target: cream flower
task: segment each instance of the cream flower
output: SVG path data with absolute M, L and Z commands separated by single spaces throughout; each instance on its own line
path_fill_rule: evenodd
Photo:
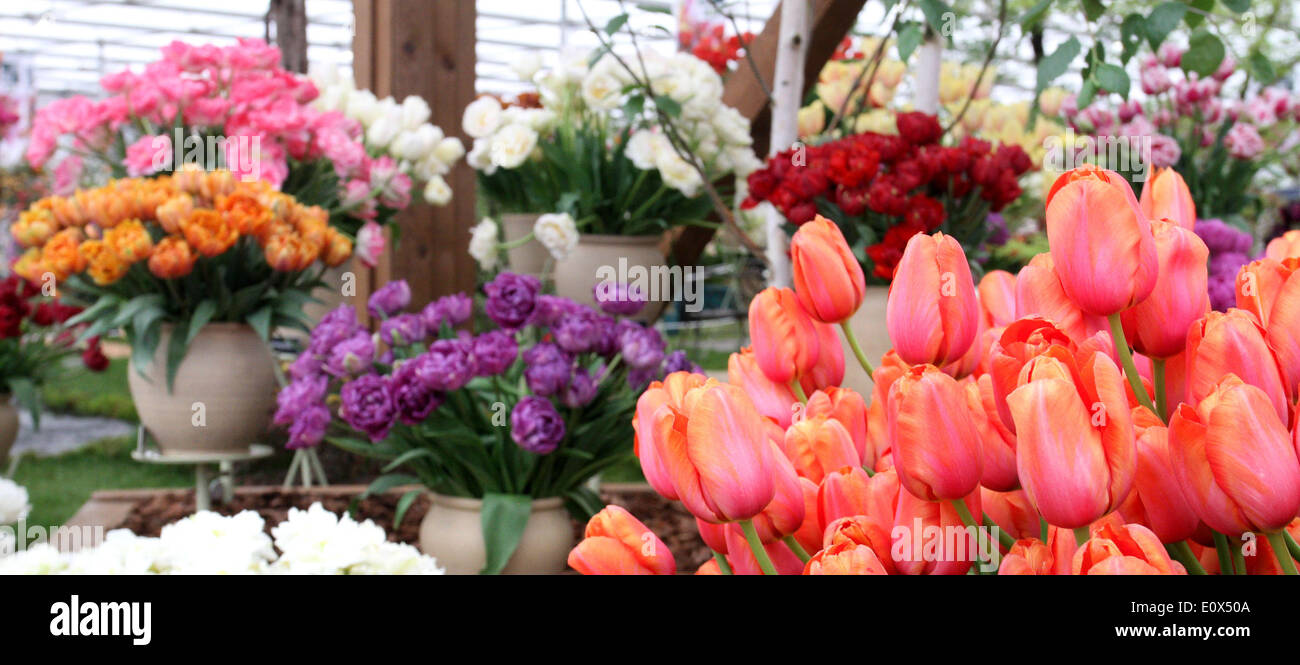
M 671 150 L 671 146 L 667 145 L 667 139 L 659 133 L 644 129 L 636 130 L 630 137 L 625 150 L 625 154 L 638 169 L 645 170 L 656 168 L 659 153 L 664 150 Z
M 496 167 L 491 161 L 489 151 L 491 140 L 483 138 L 475 139 L 471 149 L 466 156 L 466 160 L 469 165 L 476 170 L 484 172 L 487 175 L 491 175 L 496 171 Z
M 465 155 L 465 148 L 459 138 L 455 137 L 443 137 L 437 143 L 432 153 L 433 157 L 443 164 L 449 167 Z
M 449 185 L 441 175 L 433 175 L 427 182 L 423 191 L 423 197 L 425 201 L 433 205 L 440 206 L 445 205 L 452 199 L 452 191 Z
M 368 90 L 360 90 L 348 95 L 344 112 L 346 116 L 357 120 L 367 127 L 379 117 L 382 111 L 376 96 Z
M 403 128 L 407 130 L 415 130 L 425 124 L 430 118 L 431 110 L 427 102 L 419 96 L 411 95 L 405 98 L 401 105 L 401 116 Z
M 492 270 L 496 265 L 498 257 L 498 227 L 496 222 L 489 218 L 484 218 L 480 223 L 471 228 L 471 238 L 469 244 L 469 253 L 478 263 L 483 270 Z
M 492 137 L 489 149 L 489 156 L 492 164 L 500 168 L 512 169 L 522 164 L 529 156 L 537 145 L 538 135 L 536 131 L 524 124 L 510 124 L 496 132 Z
M 472 101 L 465 109 L 462 119 L 463 130 L 470 136 L 477 139 L 490 137 L 499 127 L 503 110 L 499 101 L 491 96 L 485 96 Z
M 658 156 L 656 165 L 665 184 L 688 197 L 694 197 L 703 183 L 698 171 L 690 164 L 670 149 L 661 151 Z
M 579 234 L 574 220 L 568 213 L 550 213 L 539 216 L 533 227 L 534 236 L 551 254 L 557 260 L 561 260 L 567 257 L 576 247 L 579 239 Z
M 518 76 L 521 81 L 532 81 L 536 73 L 541 69 L 542 63 L 540 56 L 533 52 L 525 52 L 510 65 L 511 70 Z
M 0 525 L 14 524 L 26 517 L 31 508 L 27 490 L 11 480 L 4 478 L 0 478 Z

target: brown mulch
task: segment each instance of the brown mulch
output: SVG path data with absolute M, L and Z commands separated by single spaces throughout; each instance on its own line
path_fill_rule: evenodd
M 669 501 L 650 491 L 617 489 L 601 492 L 605 501 L 625 508 L 663 540 L 675 557 L 679 572 L 691 573 L 711 557 L 711 552 L 699 537 L 693 516 L 678 503 Z M 290 508 L 306 509 L 319 500 L 327 510 L 337 513 L 349 511 L 354 498 L 298 488 L 294 490 L 236 494 L 228 503 L 215 503 L 213 510 L 224 515 L 233 515 L 245 510 L 252 510 L 260 514 L 266 523 L 266 532 L 286 519 Z M 390 541 L 418 545 L 420 522 L 429 508 L 429 496 L 421 496 L 411 505 L 397 530 L 392 527 L 400 492 L 369 497 L 359 502 L 354 517 L 359 520 L 369 519 L 385 529 Z M 157 537 L 164 526 L 195 512 L 193 492 L 171 492 L 157 495 L 136 504 L 119 528 L 126 528 L 139 535 Z M 575 542 L 581 538 L 585 525 L 574 521 Z

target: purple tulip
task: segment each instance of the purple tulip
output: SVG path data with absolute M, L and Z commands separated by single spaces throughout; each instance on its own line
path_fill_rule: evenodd
M 281 425 L 289 424 L 294 421 L 298 413 L 314 405 L 323 404 L 328 386 L 328 377 L 321 375 L 293 381 L 283 388 L 277 395 L 277 402 L 278 408 L 273 417 L 273 423 Z
M 551 329 L 556 344 L 565 351 L 572 353 L 584 353 L 592 349 L 599 342 L 601 335 L 601 317 L 592 309 L 584 307 L 558 321 Z
M 597 379 L 592 377 L 585 368 L 580 368 L 574 371 L 564 391 L 562 402 L 570 408 L 581 408 L 591 402 L 597 394 L 599 386 Z
M 414 367 L 412 371 L 431 389 L 442 392 L 451 392 L 464 386 L 474 376 L 474 363 L 471 355 L 472 345 L 468 342 L 459 338 L 439 340 L 432 343 L 428 351 L 412 360 Z
M 289 429 L 289 437 L 285 447 L 292 450 L 315 447 L 322 441 L 331 421 L 331 411 L 321 403 L 306 408 L 297 413 Z
M 554 344 L 543 342 L 536 345 L 524 353 L 524 361 L 527 368 L 524 375 L 529 388 L 535 395 L 548 396 L 559 393 L 567 384 L 571 373 L 572 359 L 562 350 Z
M 703 373 L 700 366 L 691 361 L 683 350 L 678 350 L 669 354 L 664 362 L 663 374 L 665 375 L 680 371 L 696 373 Z
M 404 280 L 397 280 L 386 284 L 370 296 L 368 303 L 368 310 L 371 316 L 377 318 L 386 318 L 400 312 L 409 305 L 411 298 L 411 293 L 408 283 Z
M 651 328 L 638 326 L 624 331 L 620 337 L 621 346 L 620 351 L 625 362 L 634 369 L 645 369 L 658 368 L 664 359 L 665 345 L 659 333 Z
M 660 380 L 663 376 L 662 371 L 657 367 L 639 368 L 633 368 L 629 369 L 627 378 L 629 387 L 636 391 L 641 391 L 653 381 Z
M 408 313 L 398 315 L 383 321 L 380 325 L 379 336 L 385 343 L 395 347 L 408 346 L 424 339 L 426 335 L 425 324 L 420 315 Z
M 485 306 L 486 313 L 498 326 L 510 330 L 517 330 L 528 322 L 536 306 L 537 297 L 541 287 L 540 281 L 536 277 L 507 272 L 503 272 L 483 288 L 488 297 Z
M 539 455 L 549 454 L 556 449 L 565 436 L 565 424 L 552 403 L 547 399 L 535 396 L 529 396 L 521 399 L 515 406 L 511 414 L 511 437 L 521 448 Z
M 394 402 L 388 380 L 377 375 L 367 374 L 346 383 L 341 390 L 341 400 L 340 415 L 352 428 L 367 435 L 373 443 L 384 439 L 393 424 L 396 414 L 396 406 Z
M 640 288 L 634 285 L 618 282 L 601 282 L 594 287 L 593 292 L 596 300 L 600 307 L 605 313 L 618 316 L 631 316 L 637 314 L 644 307 L 646 300 Z
M 328 356 L 336 345 L 352 336 L 358 329 L 355 311 L 349 305 L 342 305 L 324 316 L 312 332 L 308 348 L 313 353 L 319 356 Z
M 473 310 L 473 300 L 468 295 L 461 293 L 441 297 L 425 306 L 420 315 L 430 335 L 437 335 L 444 323 L 451 327 L 457 326 L 467 321 L 471 318 Z
M 325 370 L 337 377 L 355 376 L 367 372 L 373 364 L 375 351 L 374 344 L 370 334 L 363 331 L 357 331 L 350 337 L 336 344 L 330 352 Z
M 442 395 L 430 387 L 416 372 L 417 366 L 415 362 L 403 362 L 394 372 L 391 381 L 391 391 L 399 421 L 408 425 L 413 425 L 424 421 L 433 410 L 440 406 L 443 400 Z
M 319 356 L 308 349 L 300 354 L 288 368 L 288 375 L 291 380 L 295 381 L 321 375 L 323 368 Z
M 474 338 L 472 350 L 476 374 L 480 376 L 495 376 L 503 373 L 514 363 L 518 356 L 518 345 L 514 335 L 503 330 L 496 330 L 483 333 Z
M 537 297 L 533 313 L 528 323 L 533 326 L 549 328 L 567 316 L 583 307 L 571 299 L 553 295 L 544 294 Z

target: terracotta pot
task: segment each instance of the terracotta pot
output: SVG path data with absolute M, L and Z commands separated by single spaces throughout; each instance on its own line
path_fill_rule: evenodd
M 439 565 L 446 568 L 448 574 L 478 574 L 486 564 L 485 548 L 482 530 L 482 501 L 478 499 L 446 496 L 433 493 L 431 505 L 420 526 L 419 543 L 423 552 L 436 558 Z M 503 574 L 557 574 L 567 568 L 567 557 L 574 544 L 573 523 L 560 497 L 533 500 L 531 514 L 516 550 L 503 570 Z
M 663 234 L 634 236 L 582 234 L 575 250 L 564 259 L 556 262 L 554 276 L 556 294 L 592 307 L 598 307 L 593 291 L 597 284 L 608 278 L 640 285 L 650 302 L 637 318 L 641 320 L 652 320 L 684 285 L 676 282 L 685 278 L 683 271 L 666 271 L 665 253 L 661 243 Z M 659 268 L 659 279 L 655 279 L 655 267 Z
M 12 396 L 8 393 L 0 393 L 0 463 L 6 460 L 16 440 L 19 430 L 19 417 L 17 409 L 12 403 Z
M 873 368 L 879 366 L 881 357 L 893 347 L 887 330 L 885 317 L 888 293 L 888 286 L 867 286 L 863 303 L 850 320 L 850 326 Z M 854 356 L 846 342 L 844 346 L 845 374 L 843 385 L 859 393 L 869 402 L 871 398 L 873 384 Z
M 511 271 L 541 277 L 546 269 L 547 260 L 551 258 L 549 251 L 539 241 L 533 239 L 519 247 L 507 250 L 507 258 Z M 509 243 L 531 234 L 534 225 L 540 214 L 530 213 L 511 213 L 500 216 L 500 220 L 505 242 Z
M 172 326 L 164 326 L 157 349 L 144 378 L 133 366 L 128 373 L 129 387 L 142 423 L 164 453 L 213 453 L 246 452 L 251 444 L 262 439 L 269 425 L 278 387 L 273 368 L 274 361 L 269 348 L 248 325 L 236 323 L 211 323 L 204 327 L 192 342 L 176 373 L 172 392 L 167 391 L 165 356 Z

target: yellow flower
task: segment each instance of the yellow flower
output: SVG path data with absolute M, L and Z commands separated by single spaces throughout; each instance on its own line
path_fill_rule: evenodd
M 825 127 L 826 121 L 827 108 L 820 99 L 815 99 L 811 104 L 799 110 L 797 117 L 798 137 L 805 138 L 814 136 L 822 132 Z

